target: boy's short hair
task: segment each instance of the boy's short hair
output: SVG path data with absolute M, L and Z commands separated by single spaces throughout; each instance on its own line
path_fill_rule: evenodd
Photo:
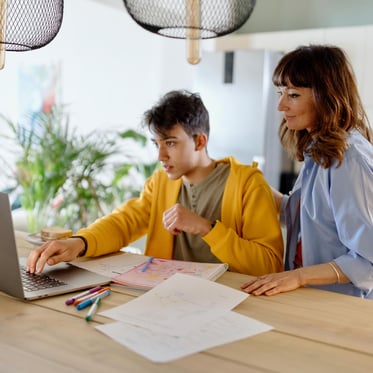
M 175 90 L 167 93 L 150 109 L 145 112 L 143 116 L 143 126 L 147 126 L 150 132 L 165 135 L 177 124 L 181 125 L 186 133 L 191 137 L 200 133 L 205 133 L 208 138 L 209 134 L 209 114 L 199 94 L 197 93 L 192 93 L 186 90 Z

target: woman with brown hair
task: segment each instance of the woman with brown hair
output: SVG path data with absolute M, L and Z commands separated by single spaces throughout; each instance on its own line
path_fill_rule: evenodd
M 284 272 L 265 275 L 242 284 L 242 290 L 255 295 L 272 295 L 292 290 L 302 286 L 314 286 L 324 289 L 369 299 L 373 298 L 373 135 L 360 98 L 351 66 L 343 50 L 334 46 L 313 45 L 300 47 L 283 56 L 274 71 L 273 82 L 279 93 L 278 110 L 284 114 L 279 131 L 281 143 L 295 159 L 304 161 L 299 175 L 289 196 L 273 191 L 280 214 L 281 222 L 287 225 L 287 246 Z

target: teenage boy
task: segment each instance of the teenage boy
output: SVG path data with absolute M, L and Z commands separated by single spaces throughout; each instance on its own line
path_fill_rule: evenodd
M 157 104 L 144 113 L 143 125 L 148 128 L 158 152 L 158 159 L 164 170 L 158 170 L 147 180 L 140 196 L 127 201 L 111 213 L 101 218 L 86 228 L 79 230 L 74 237 L 66 240 L 48 242 L 30 253 L 27 264 L 28 272 L 41 272 L 46 262 L 50 265 L 63 261 L 70 261 L 80 256 L 93 257 L 115 252 L 147 234 L 145 255 L 183 260 L 205 262 L 223 262 L 228 264 L 231 271 L 257 276 L 283 270 L 283 241 L 272 191 L 258 168 L 241 164 L 232 157 L 216 160 L 210 158 L 207 149 L 209 133 L 209 115 L 199 95 L 184 91 L 172 91 L 163 96 Z

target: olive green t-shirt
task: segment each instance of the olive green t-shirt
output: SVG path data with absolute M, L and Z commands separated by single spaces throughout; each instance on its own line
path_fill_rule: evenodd
M 230 169 L 229 164 L 222 163 L 218 163 L 216 168 L 209 174 L 207 178 L 197 185 L 183 183 L 179 194 L 178 203 L 188 208 L 195 213 L 213 222 L 216 220 L 221 220 L 221 212 L 222 198 Z M 209 247 L 203 240 L 200 235 L 196 235 L 189 233 L 183 232 L 174 237 L 174 252 L 173 259 L 200 262 L 221 262 L 211 252 Z

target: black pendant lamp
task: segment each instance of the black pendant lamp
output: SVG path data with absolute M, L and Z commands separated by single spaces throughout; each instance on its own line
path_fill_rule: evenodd
M 0 55 L 6 51 L 27 51 L 36 49 L 44 46 L 54 39 L 61 27 L 63 15 L 63 0 L 0 0 Z
M 148 31 L 167 37 L 185 39 L 187 43 L 187 59 L 189 63 L 194 64 L 200 62 L 199 45 L 200 39 L 205 39 L 214 38 L 226 35 L 235 31 L 241 27 L 249 18 L 256 4 L 256 0 L 124 0 L 124 4 L 131 17 L 142 27 Z

